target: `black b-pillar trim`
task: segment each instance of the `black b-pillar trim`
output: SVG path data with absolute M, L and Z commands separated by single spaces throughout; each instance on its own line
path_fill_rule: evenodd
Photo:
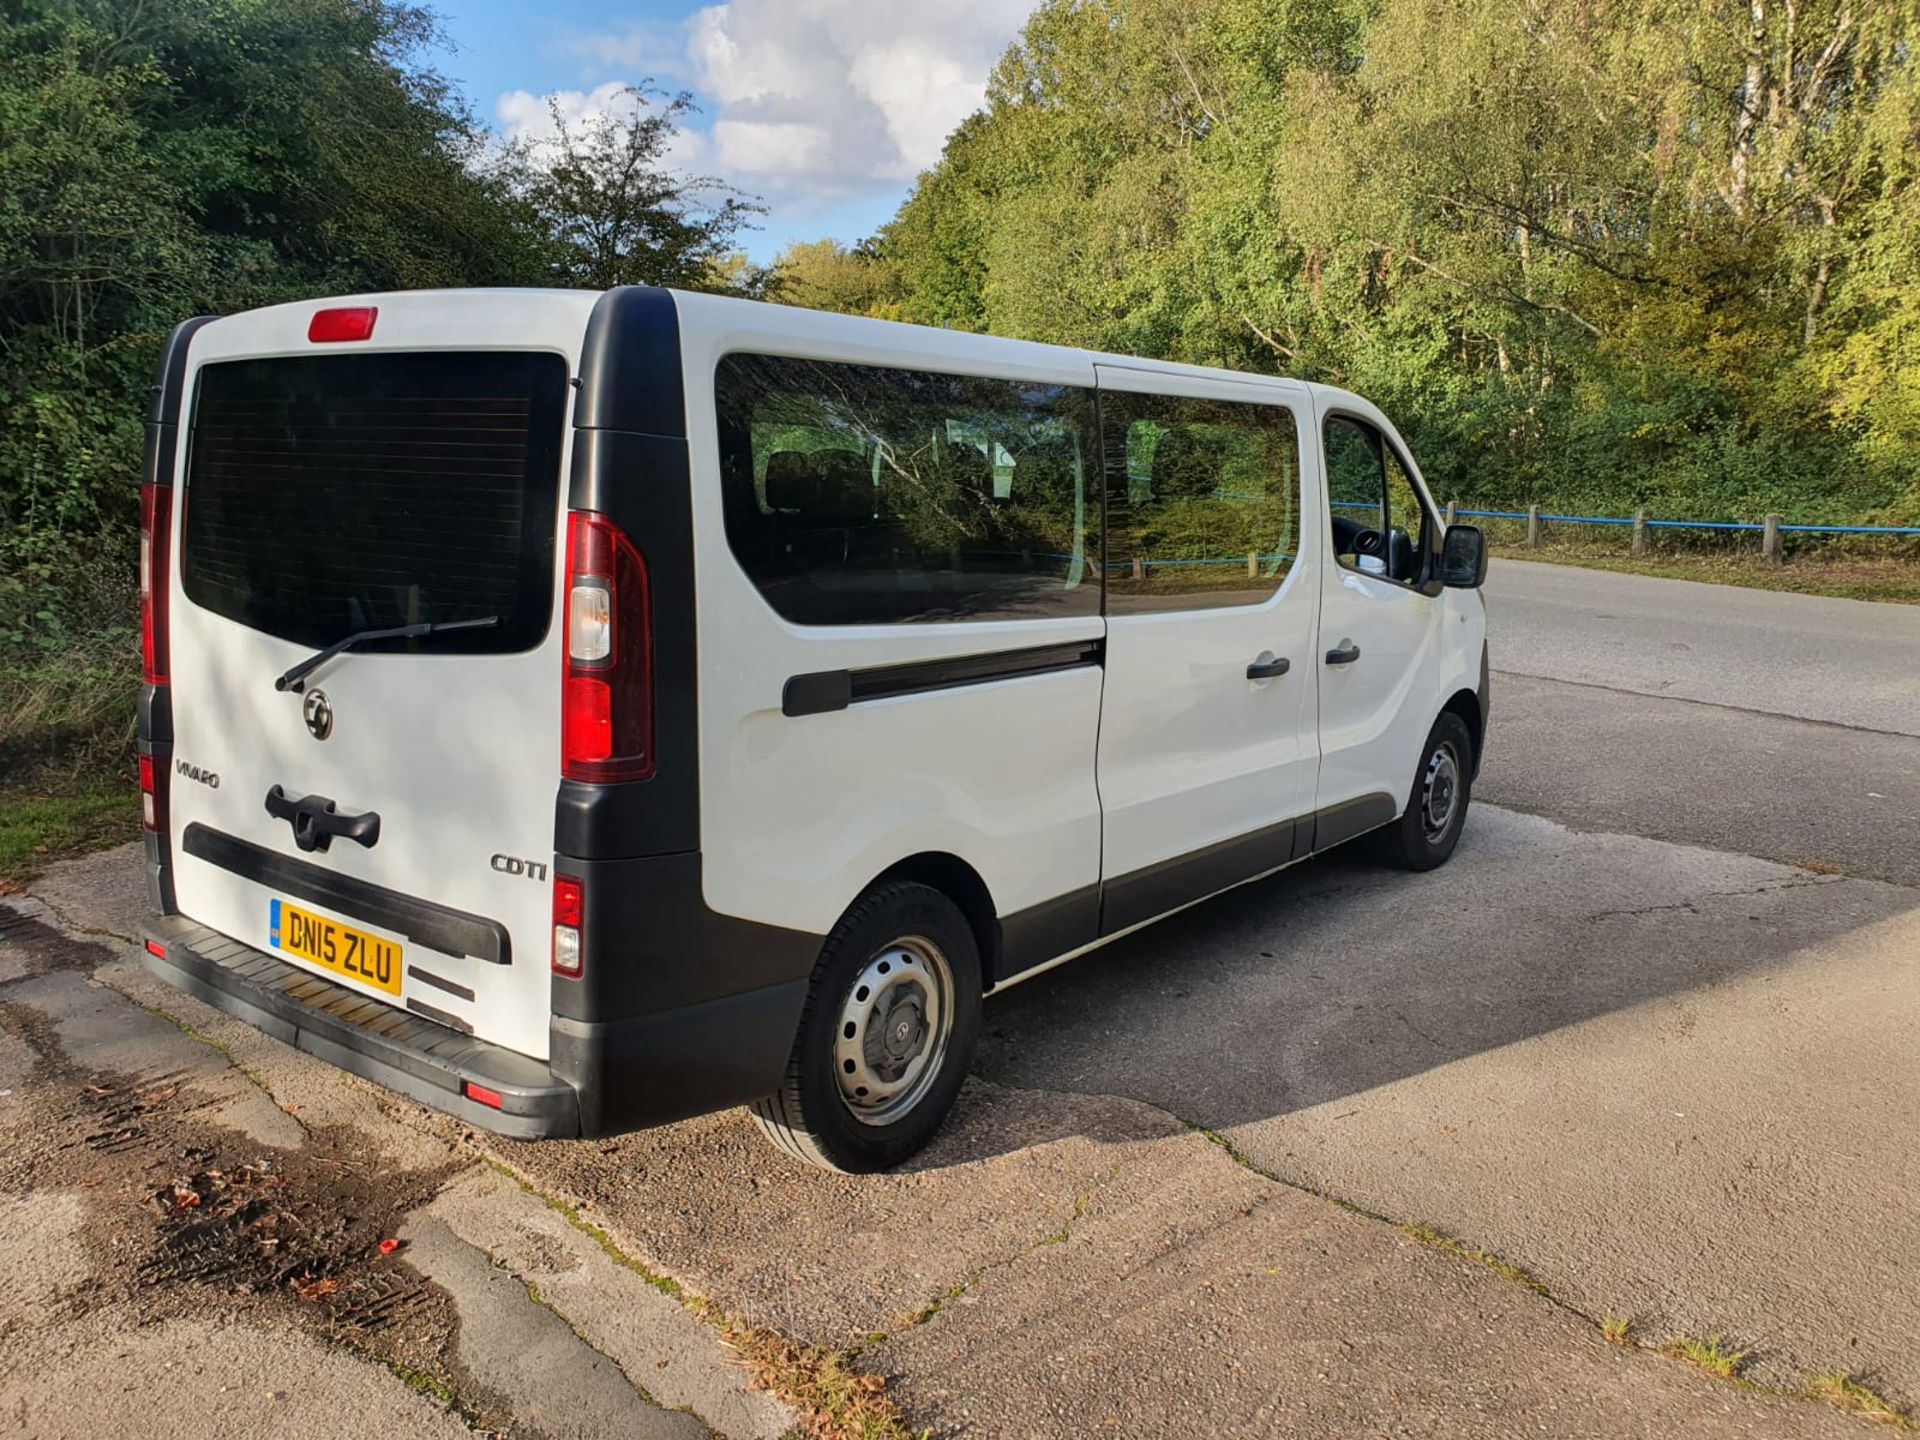
M 165 794 L 170 787 L 173 729 L 169 689 L 143 683 L 137 709 L 137 751 L 152 761 L 162 829 L 144 833 L 143 845 L 150 906 L 159 914 L 176 914 L 170 839 L 165 828 L 166 813 Z M 164 342 L 150 393 L 145 430 L 142 483 L 171 488 L 174 482 L 187 361 L 192 337 L 215 317 L 201 316 L 177 324 Z M 178 553 L 178 537 L 174 537 L 174 553 Z

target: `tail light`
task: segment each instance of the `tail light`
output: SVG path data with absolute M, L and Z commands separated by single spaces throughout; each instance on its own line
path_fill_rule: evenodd
M 141 602 L 144 678 L 149 685 L 167 684 L 168 658 L 168 557 L 170 552 L 171 488 L 146 483 L 141 490 L 140 558 L 139 589 Z
M 577 977 L 582 974 L 584 966 L 582 927 L 584 904 L 584 882 L 574 878 L 561 876 L 553 881 L 553 930 L 551 967 L 554 973 L 568 977 Z
M 654 725 L 652 627 L 649 578 L 645 561 L 622 530 L 602 514 L 577 510 L 569 514 L 566 619 L 567 649 L 562 711 L 562 773 L 566 779 L 589 782 L 643 781 L 654 774 Z
M 154 758 L 150 755 L 142 755 L 138 757 L 139 781 L 142 800 L 142 816 L 144 828 L 151 833 L 160 831 L 159 797 L 156 785 Z

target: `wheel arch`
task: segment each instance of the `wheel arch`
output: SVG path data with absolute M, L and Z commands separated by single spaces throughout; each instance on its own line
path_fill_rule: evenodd
M 904 858 L 880 873 L 861 891 L 862 895 L 889 881 L 913 880 L 938 890 L 958 906 L 975 937 L 979 952 L 981 974 L 985 987 L 990 988 L 999 972 L 1004 946 L 1003 932 L 991 892 L 977 870 L 965 860 L 949 852 L 927 851 Z
M 1465 725 L 1473 747 L 1471 774 L 1478 776 L 1484 746 L 1485 719 L 1478 694 L 1473 690 L 1463 688 L 1455 692 L 1442 708 L 1441 713 L 1451 713 L 1457 715 Z

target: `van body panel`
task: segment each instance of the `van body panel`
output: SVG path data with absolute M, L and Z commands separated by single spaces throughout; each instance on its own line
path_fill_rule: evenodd
M 1421 749 L 1440 709 L 1455 692 L 1480 688 L 1479 663 L 1485 647 L 1484 605 L 1478 591 L 1414 587 L 1340 565 L 1330 557 L 1321 569 L 1320 649 L 1327 652 L 1350 642 L 1360 647 L 1360 659 L 1348 665 L 1322 664 L 1318 719 L 1321 759 L 1315 805 L 1319 810 L 1358 813 L 1353 804 L 1384 792 L 1394 803 L 1389 819 L 1402 813 L 1410 796 Z M 1344 413 L 1371 424 L 1394 448 L 1422 505 L 1430 548 L 1437 549 L 1441 528 L 1438 511 L 1408 448 L 1386 416 L 1364 399 L 1333 387 L 1313 386 L 1315 429 L 1323 433 L 1327 418 Z
M 873 700 L 833 712 L 794 718 L 782 713 L 787 680 L 821 671 L 862 670 L 1102 639 L 1100 616 L 835 626 L 798 625 L 778 614 L 741 568 L 729 544 L 722 505 L 714 376 L 722 356 L 743 352 L 965 374 L 971 368 L 1010 379 L 1092 389 L 1093 366 L 1074 351 L 704 296 L 678 296 L 687 392 L 697 572 L 700 578 L 701 842 L 706 902 L 718 912 L 825 934 L 871 880 L 901 861 L 926 852 L 954 855 L 979 873 L 1002 916 L 1098 882 L 1100 820 L 1092 754 L 1099 725 L 1102 671 L 1095 666 Z
M 484 1039 L 536 1058 L 546 1056 L 548 1039 L 547 953 L 554 776 L 559 744 L 556 686 L 562 641 L 550 618 L 562 579 L 557 562 L 545 580 L 538 642 L 511 653 L 349 652 L 309 675 L 303 693 L 275 690 L 275 678 L 314 652 L 313 635 L 295 641 L 214 612 L 191 597 L 195 411 L 180 425 L 173 504 L 176 563 L 169 567 L 173 771 L 169 820 L 175 894 L 181 912 L 221 933 L 337 981 L 335 973 L 274 944 L 273 903 L 294 898 L 182 849 L 182 835 L 195 825 L 347 879 L 421 898 L 498 923 L 513 941 L 506 964 L 437 949 L 325 904 L 303 907 L 401 948 L 398 995 L 366 990 L 369 1000 L 432 1012 Z M 511 351 L 556 355 L 562 405 L 594 297 L 564 292 L 471 292 L 354 297 L 379 311 L 370 341 L 327 346 L 307 342 L 306 325 L 328 302 L 283 306 L 212 322 L 195 334 L 183 386 L 190 405 L 210 366 L 232 362 L 348 364 L 380 354 Z M 378 813 L 380 834 L 372 846 L 334 840 L 323 853 L 301 850 L 290 824 L 267 813 L 266 796 L 275 785 L 292 798 L 323 796 L 342 814 Z M 277 484 L 307 484 L 301 455 L 328 449 L 318 440 L 263 473 Z M 333 721 L 323 740 L 309 727 L 305 709 L 316 692 L 324 696 Z M 553 462 L 564 466 L 567 430 L 561 425 Z M 398 440 L 402 455 L 425 447 Z M 450 443 L 466 444 L 464 421 Z M 564 525 L 558 503 L 548 525 Z
M 1156 897 L 1227 875 L 1224 885 L 1293 859 L 1290 822 L 1312 808 L 1319 753 L 1313 718 L 1318 671 L 1313 651 L 1319 597 L 1316 571 L 1323 543 L 1312 410 L 1304 386 L 1284 381 L 1253 382 L 1143 367 L 1103 365 L 1098 370 L 1103 395 L 1129 392 L 1223 400 L 1284 409 L 1295 423 L 1299 451 L 1297 555 L 1276 592 L 1259 603 L 1204 607 L 1195 605 L 1162 613 L 1117 613 L 1108 615 L 1106 694 L 1098 750 L 1099 790 L 1104 813 L 1103 879 L 1110 888 L 1134 875 L 1148 882 L 1135 893 Z M 1153 883 L 1145 872 L 1212 848 L 1215 864 L 1200 863 L 1189 882 Z M 1102 929 L 1121 929 L 1143 918 L 1137 901 L 1115 904 Z M 1263 657 L 1287 661 L 1286 673 L 1271 679 L 1250 679 L 1247 668 Z M 1228 842 L 1268 830 L 1267 844 L 1236 854 Z M 1276 855 L 1251 871 L 1240 867 Z

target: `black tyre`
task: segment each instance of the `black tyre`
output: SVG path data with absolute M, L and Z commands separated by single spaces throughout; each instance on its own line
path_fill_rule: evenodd
M 1409 871 L 1428 871 L 1446 862 L 1457 846 L 1470 802 L 1474 754 L 1471 736 L 1464 722 L 1452 712 L 1443 712 L 1435 722 L 1426 741 L 1403 816 L 1381 832 L 1381 857 Z
M 877 886 L 852 907 L 823 945 L 784 1080 L 777 1092 L 751 1106 L 756 1119 L 773 1142 L 803 1160 L 833 1170 L 864 1173 L 896 1166 L 926 1145 L 949 1111 L 969 1068 L 977 1040 L 981 1006 L 980 962 L 974 934 L 960 910 L 940 890 L 904 880 Z

